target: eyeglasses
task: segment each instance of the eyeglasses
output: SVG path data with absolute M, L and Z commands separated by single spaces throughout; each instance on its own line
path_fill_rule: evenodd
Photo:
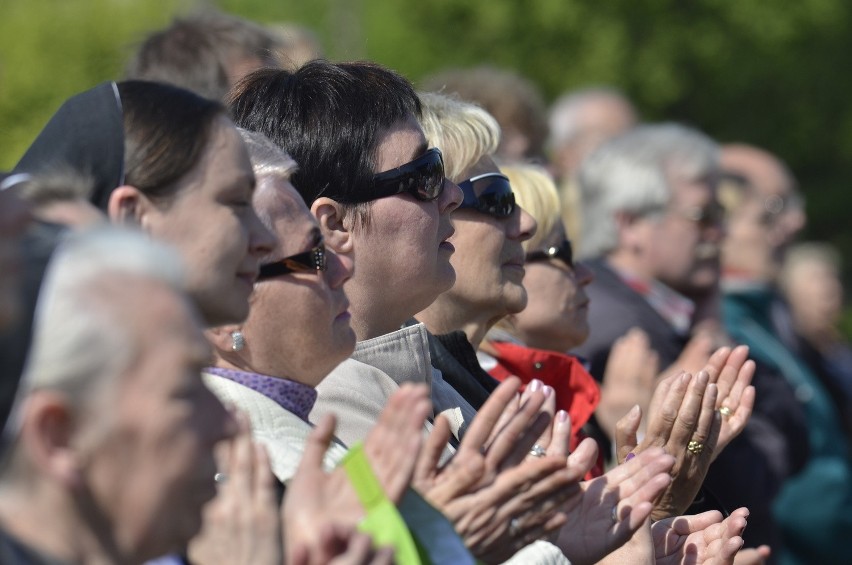
M 487 173 L 482 175 L 478 175 L 458 184 L 465 196 L 458 209 L 473 209 L 479 212 L 498 218 L 507 218 L 512 214 L 516 206 L 515 197 L 508 179 L 505 175 L 498 173 Z
M 551 246 L 544 250 L 540 251 L 534 251 L 526 253 L 526 262 L 533 262 L 544 261 L 552 259 L 560 259 L 564 264 L 570 268 L 574 269 L 573 252 L 571 241 L 566 239 L 558 246 Z
M 257 281 L 260 281 L 295 272 L 308 272 L 325 271 L 327 267 L 327 260 L 326 249 L 324 243 L 320 243 L 315 247 L 305 252 L 294 255 L 273 263 L 269 263 L 261 266 L 258 273 Z
M 373 178 L 374 193 L 364 201 L 368 201 L 395 195 L 405 192 L 422 201 L 433 201 L 442 194 L 445 179 L 443 158 L 440 149 L 433 148 L 414 160 L 394 169 L 376 174 Z
M 721 204 L 715 202 L 705 207 L 690 207 L 678 210 L 678 214 L 684 218 L 703 227 L 715 227 L 723 225 L 726 219 L 726 210 Z

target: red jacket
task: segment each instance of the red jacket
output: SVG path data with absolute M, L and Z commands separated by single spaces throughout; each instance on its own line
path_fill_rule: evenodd
M 512 375 L 517 376 L 525 385 L 536 379 L 553 388 L 556 396 L 556 409 L 568 411 L 571 421 L 571 451 L 587 436 L 580 430 L 589 420 L 600 400 L 600 391 L 596 382 L 586 370 L 578 359 L 572 356 L 552 351 L 531 348 L 506 342 L 490 342 L 489 345 L 494 348 L 497 365 L 487 372 L 496 379 L 501 381 Z M 599 451 L 598 461 L 589 473 L 591 477 L 601 476 L 603 469 L 603 457 Z

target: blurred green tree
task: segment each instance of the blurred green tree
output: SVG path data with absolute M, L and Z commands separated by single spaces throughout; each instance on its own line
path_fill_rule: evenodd
M 846 101 L 852 85 L 845 58 L 852 50 L 852 4 L 843 0 L 802 0 L 782 5 L 770 0 L 609 0 L 558 0 L 469 2 L 464 0 L 316 0 L 312 2 L 289 0 L 222 0 L 212 3 L 228 11 L 263 22 L 297 21 L 317 30 L 333 59 L 370 58 L 396 69 L 415 81 L 439 69 L 487 63 L 517 71 L 538 84 L 548 100 L 567 90 L 593 84 L 608 84 L 623 89 L 636 103 L 646 120 L 675 119 L 695 125 L 721 141 L 747 141 L 778 153 L 796 173 L 807 199 L 810 238 L 830 241 L 852 259 L 852 231 L 846 218 L 847 187 L 852 171 L 852 106 Z M 164 26 L 174 15 L 205 4 L 188 0 L 0 0 L 0 169 L 9 168 L 64 98 L 104 80 L 118 77 L 131 47 L 149 30 Z

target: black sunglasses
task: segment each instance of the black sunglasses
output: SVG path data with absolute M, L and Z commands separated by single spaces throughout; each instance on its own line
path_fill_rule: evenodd
M 376 174 L 373 178 L 373 193 L 363 201 L 368 201 L 404 193 L 408 193 L 422 201 L 432 201 L 439 197 L 443 190 L 445 177 L 443 160 L 441 150 L 433 148 L 414 160 L 394 169 Z
M 465 196 L 458 209 L 471 209 L 501 219 L 511 216 L 516 207 L 515 198 L 508 177 L 499 173 L 485 173 L 471 178 L 458 184 Z M 478 197 L 476 188 L 480 188 Z
M 265 264 L 260 267 L 257 281 L 260 281 L 295 272 L 308 272 L 325 271 L 327 267 L 327 260 L 326 249 L 324 243 L 320 243 L 315 247 L 305 252 L 288 257 L 276 262 Z
M 544 250 L 528 252 L 526 255 L 526 262 L 533 262 L 544 261 L 552 259 L 560 259 L 564 264 L 573 269 L 574 268 L 572 244 L 567 238 L 558 246 L 551 246 Z

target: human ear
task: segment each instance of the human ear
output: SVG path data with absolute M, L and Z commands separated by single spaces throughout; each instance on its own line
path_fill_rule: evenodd
M 318 220 L 326 245 L 339 254 L 351 253 L 353 249 L 353 242 L 352 233 L 343 220 L 344 213 L 341 203 L 326 197 L 319 197 L 311 206 L 311 211 Z
M 30 463 L 39 473 L 48 475 L 58 482 L 70 487 L 76 487 L 80 482 L 80 455 L 72 442 L 76 427 L 72 411 L 67 398 L 60 394 L 50 391 L 36 391 L 31 393 L 27 399 L 22 418 L 20 441 Z
M 120 225 L 128 225 L 143 226 L 145 216 L 151 204 L 149 200 L 140 190 L 133 186 L 127 185 L 123 185 L 111 191 L 107 206 L 107 214 L 111 222 Z
M 242 328 L 240 325 L 232 324 L 207 329 L 203 332 L 207 339 L 219 353 L 233 351 L 234 340 L 233 336 L 234 332 L 241 332 Z

